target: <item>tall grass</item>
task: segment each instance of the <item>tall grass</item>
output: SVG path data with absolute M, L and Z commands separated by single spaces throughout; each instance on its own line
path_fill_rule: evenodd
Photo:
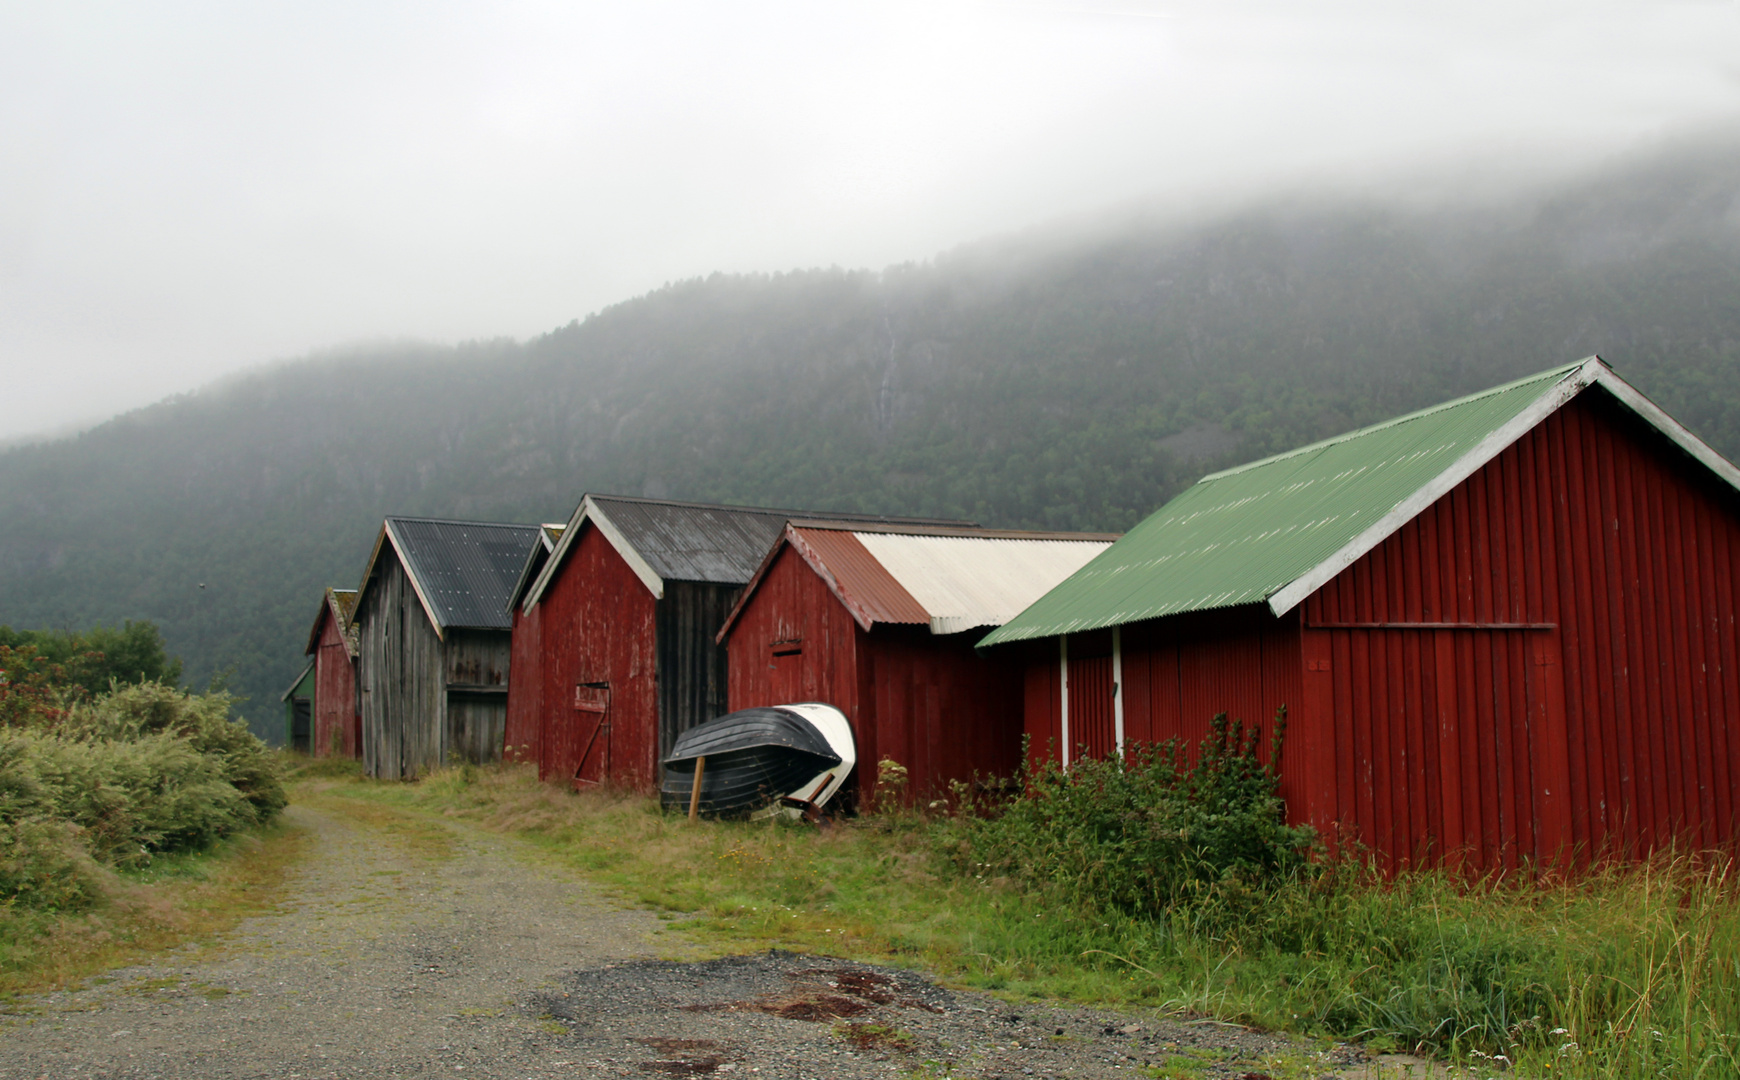
M 1472 1065 L 1483 1075 L 1740 1078 L 1740 913 L 1733 865 L 1719 859 L 1666 855 L 1644 867 L 1614 867 L 1570 883 L 1492 880 L 1472 884 L 1437 872 L 1415 872 L 1391 881 L 1350 862 L 1256 881 L 1247 871 L 1237 918 L 1192 899 L 1160 904 L 1092 903 L 1067 879 L 1035 879 L 960 861 L 982 821 L 897 814 L 842 823 L 826 831 L 779 823 L 686 822 L 639 798 L 602 791 L 578 795 L 537 783 L 530 769 L 511 766 L 440 773 L 418 785 L 320 781 L 304 790 L 318 800 L 461 816 L 527 838 L 550 859 L 583 871 L 630 902 L 694 914 L 677 925 L 703 950 L 777 946 L 925 966 L 961 984 L 1010 993 L 1194 1011 L 1229 1020 L 1433 1053 Z

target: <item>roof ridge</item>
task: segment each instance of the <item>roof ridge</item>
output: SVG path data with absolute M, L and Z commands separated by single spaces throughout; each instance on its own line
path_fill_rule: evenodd
M 384 520 L 466 526 L 484 526 L 529 529 L 539 529 L 541 525 L 535 524 L 467 519 L 456 519 L 402 515 L 386 515 Z
M 783 515 L 789 520 L 811 513 L 794 507 L 778 507 L 664 499 L 587 492 L 585 496 L 592 499 L 707 510 L 722 510 L 766 514 L 776 516 Z M 898 522 L 922 522 L 934 524 L 969 524 L 962 519 L 938 517 L 916 517 L 899 515 L 863 513 L 859 517 L 870 520 Z M 828 511 L 832 515 L 847 515 L 844 518 L 831 517 L 817 520 L 850 520 L 855 511 Z
M 1591 356 L 1565 365 L 1560 365 L 1456 398 L 1429 406 L 1377 423 L 1361 427 L 1302 446 L 1253 461 L 1204 475 L 1197 482 L 1202 483 L 1245 472 L 1291 458 L 1321 450 L 1375 432 L 1388 429 L 1476 401 L 1510 391 L 1533 382 L 1541 382 L 1555 376 L 1560 380 L 1572 374 L 1595 357 Z
M 945 538 L 990 539 L 1069 542 L 1095 542 L 1116 540 L 1122 533 L 1109 533 L 1009 530 L 968 526 L 954 526 L 917 523 L 850 521 L 851 520 L 791 518 L 788 523 L 793 527 L 825 530 L 876 533 L 895 535 L 932 536 Z

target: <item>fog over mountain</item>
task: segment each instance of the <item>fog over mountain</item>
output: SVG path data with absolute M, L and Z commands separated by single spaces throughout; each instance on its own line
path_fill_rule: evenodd
M 820 269 L 773 275 L 718 275 L 675 283 L 529 340 L 349 348 L 249 371 L 58 440 L 0 451 L 0 622 L 40 628 L 155 619 L 196 684 L 229 669 L 256 725 L 276 723 L 278 695 L 295 675 L 323 585 L 354 586 L 384 513 L 534 521 L 564 520 L 585 490 L 727 501 L 966 517 L 1002 527 L 1125 529 L 1206 471 L 1596 352 L 1724 453 L 1740 457 L 1740 138 L 1686 144 L 1526 199 L 1432 208 L 1342 197 L 1266 201 L 1195 222 L 1116 219 L 1004 237 L 880 271 Z
M 1313 187 L 1423 203 L 1553 184 L 1671 134 L 1740 118 L 1740 5 L 1722 0 L 1383 3 L 1373 0 L 831 0 L 678 0 L 406 4 L 367 0 L 167 1 L 141 4 L 0 4 L 0 440 L 86 425 L 260 363 L 342 343 L 411 337 L 445 344 L 502 334 L 522 340 L 675 279 L 820 266 L 876 267 L 925 257 L 978 238 L 1137 205 L 1180 218 Z

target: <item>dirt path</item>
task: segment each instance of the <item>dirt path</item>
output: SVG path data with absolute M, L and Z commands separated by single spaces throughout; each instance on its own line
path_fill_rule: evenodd
M 662 922 L 651 913 L 616 909 L 585 884 L 517 856 L 513 839 L 433 820 L 370 820 L 368 812 L 295 806 L 289 820 L 314 835 L 314 853 L 292 877 L 280 912 L 247 921 L 222 940 L 167 955 L 157 964 L 117 970 L 78 989 L 30 998 L 0 1020 L 0 1078 L 45 1077 L 502 1077 L 755 1075 L 759 1077 L 1034 1076 L 1204 1077 L 1366 1075 L 1345 1049 L 1323 1054 L 1296 1042 L 1221 1026 L 1052 1006 L 1014 1006 L 980 995 L 950 992 L 912 974 L 781 952 L 692 964 L 660 959 Z

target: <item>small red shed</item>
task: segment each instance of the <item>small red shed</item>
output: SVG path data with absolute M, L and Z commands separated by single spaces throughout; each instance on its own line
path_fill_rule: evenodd
M 312 734 L 309 751 L 314 757 L 335 756 L 359 758 L 361 754 L 360 715 L 357 705 L 355 670 L 358 643 L 355 629 L 349 622 L 357 591 L 328 588 L 311 629 L 305 654 L 313 657 L 315 687 L 314 692 Z
M 541 672 L 535 683 L 516 674 L 509 679 L 509 710 L 521 719 L 510 736 L 513 746 L 534 746 L 541 779 L 578 785 L 607 781 L 647 792 L 658 790 L 663 759 L 682 731 L 727 712 L 725 650 L 714 637 L 765 553 L 788 520 L 805 512 L 590 494 L 584 496 L 539 572 L 514 595 L 517 624 L 537 627 Z M 851 516 L 869 523 L 892 519 Z
M 803 701 L 825 702 L 846 713 L 858 744 L 858 797 L 874 798 L 878 762 L 890 758 L 908 769 L 906 798 L 922 800 L 947 794 L 949 781 L 1011 775 L 1019 765 L 1022 709 L 1020 663 L 1012 654 L 983 658 L 973 651 L 979 632 L 1002 623 L 1109 546 L 1114 536 L 794 520 L 788 524 L 718 634 L 729 650 L 730 710 Z
M 1284 704 L 1289 717 L 1280 779 L 1292 818 L 1375 853 L 1389 869 L 1446 862 L 1488 871 L 1604 857 L 1636 858 L 1670 843 L 1730 845 L 1740 834 L 1740 472 L 1595 358 L 1205 478 L 1132 530 L 1126 537 L 980 644 L 1025 656 L 1026 727 L 1037 746 L 1062 757 L 1111 753 L 1127 739 L 1197 741 L 1216 711 L 1263 724 Z
M 509 684 L 506 708 L 503 760 L 538 762 L 542 739 L 543 644 L 541 634 L 542 606 L 523 611 L 518 603 L 542 569 L 560 538 L 564 525 L 543 524 L 538 543 L 533 545 L 509 601 L 513 627 Z

